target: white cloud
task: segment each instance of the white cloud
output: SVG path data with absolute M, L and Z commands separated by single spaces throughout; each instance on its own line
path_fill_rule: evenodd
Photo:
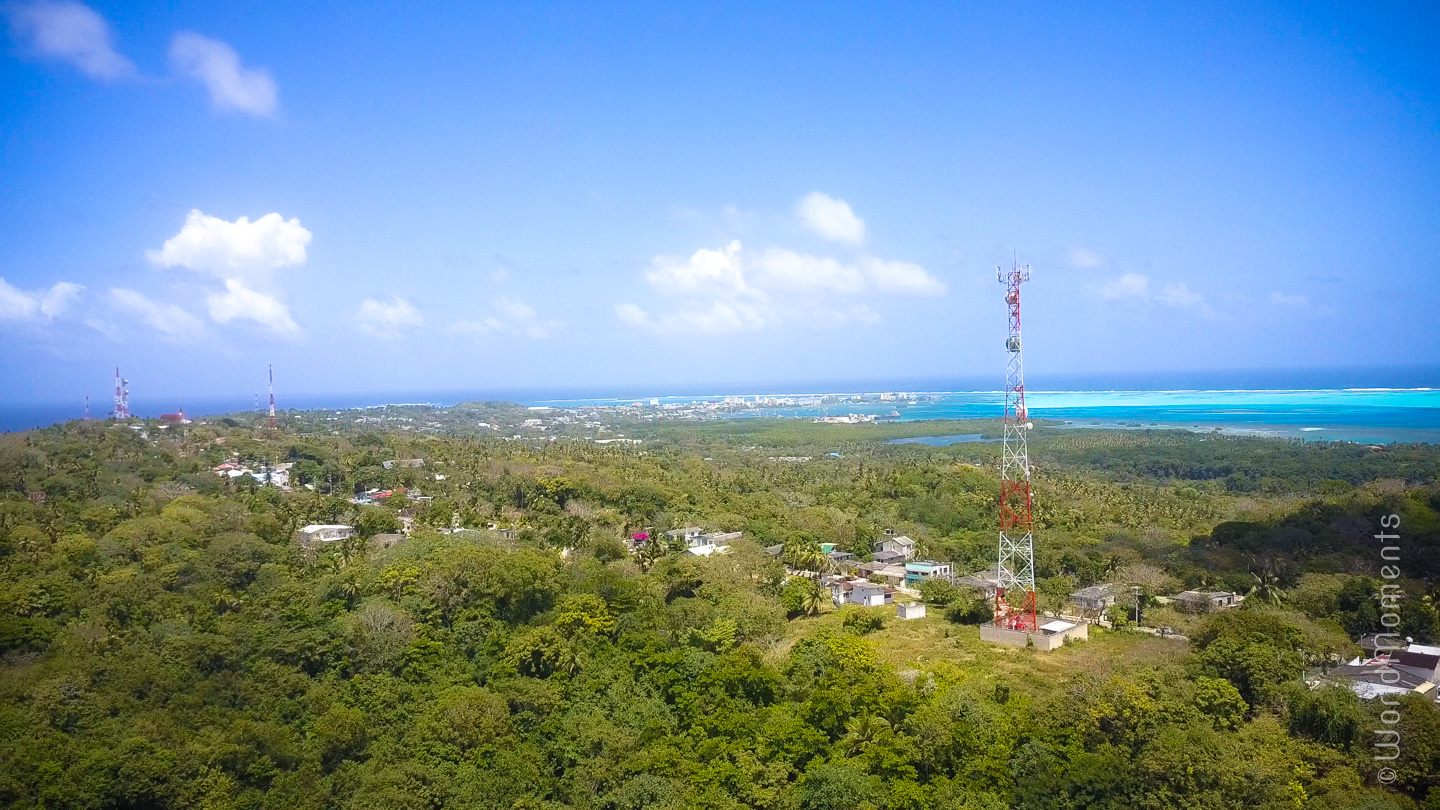
M 226 43 L 191 32 L 183 32 L 175 34 L 170 47 L 170 58 L 173 69 L 180 75 L 201 82 L 207 89 L 215 109 L 236 111 L 262 116 L 271 116 L 277 108 L 278 91 L 275 83 L 265 71 L 243 67 L 236 51 Z
M 1177 307 L 1191 307 L 1204 305 L 1204 297 L 1190 290 L 1185 283 L 1170 283 L 1155 296 L 1155 300 L 1167 305 Z
M 17 288 L 0 278 L 0 321 L 36 321 L 47 322 L 65 312 L 84 288 L 80 285 L 68 282 L 58 282 L 46 290 L 27 292 Z
M 1143 275 L 1134 273 L 1128 273 L 1112 281 L 1104 283 L 1098 287 L 1097 292 L 1103 298 L 1112 300 L 1116 299 L 1131 298 L 1149 299 L 1149 278 Z
M 1151 292 L 1150 280 L 1147 276 L 1135 273 L 1127 273 L 1118 278 L 1093 288 L 1094 292 L 1104 299 L 1111 300 L 1133 300 L 1148 304 L 1158 304 L 1181 309 L 1193 309 L 1208 317 L 1215 314 L 1203 295 L 1193 291 L 1184 282 L 1173 282 L 1166 285 L 1157 292 Z
M 58 282 L 40 296 L 40 312 L 47 319 L 55 317 L 63 313 L 78 296 L 84 288 L 80 285 L 68 282 Z
M 695 334 L 716 335 L 751 330 L 759 330 L 765 326 L 765 320 L 752 306 L 736 302 L 713 301 L 707 306 L 700 303 L 689 303 L 678 309 L 667 309 L 662 315 L 653 317 L 635 304 L 625 303 L 615 305 L 617 316 L 627 325 L 666 334 Z
M 92 9 L 79 2 L 38 2 L 11 7 L 8 14 L 14 35 L 36 54 L 66 61 L 92 78 L 111 80 L 134 77 L 138 72 L 134 64 L 114 49 L 110 29 L 104 18 Z
M 272 287 L 277 270 L 302 265 L 307 261 L 307 246 L 313 235 L 295 219 L 285 220 L 279 213 L 269 213 L 252 222 L 245 216 L 231 222 L 192 209 L 179 233 L 165 242 L 159 250 L 146 251 L 151 262 L 164 267 L 183 267 L 224 280 L 225 292 L 209 295 L 206 299 L 210 316 L 217 323 L 225 324 L 237 320 L 251 320 L 284 334 L 298 333 L 299 329 L 285 305 L 266 287 Z
M 407 300 L 393 296 L 388 302 L 367 298 L 361 303 L 358 315 L 361 328 L 374 335 L 387 338 L 398 338 L 405 330 L 423 325 L 423 319 L 419 311 Z
M 307 257 L 306 248 L 313 235 L 295 217 L 287 221 L 278 213 L 267 214 L 252 222 L 243 216 L 231 222 L 191 209 L 180 232 L 165 242 L 160 250 L 146 251 L 150 262 L 166 267 L 183 267 L 212 274 L 223 279 L 242 278 L 250 282 L 267 279 L 277 269 L 305 264 Z
M 838 299 L 863 295 L 943 295 L 947 286 L 916 264 L 861 255 L 852 263 L 773 247 L 752 256 L 735 240 L 719 250 L 699 249 L 687 259 L 656 257 L 645 278 L 657 292 L 680 300 L 663 304 L 662 315 L 652 317 L 636 303 L 617 303 L 616 314 L 627 325 L 667 333 L 717 334 L 753 330 L 780 323 L 822 326 L 844 323 L 874 323 L 879 317 L 865 304 L 848 304 Z
M 1069 249 L 1069 262 L 1074 267 L 1087 269 L 1101 266 L 1106 263 L 1105 258 L 1097 253 L 1082 247 L 1076 246 Z
M 533 307 L 521 301 L 502 297 L 495 300 L 495 313 L 477 320 L 464 320 L 451 325 L 446 331 L 452 334 L 479 337 L 494 335 L 544 339 L 565 327 L 562 321 L 541 319 Z
M 146 324 L 168 338 L 177 340 L 195 337 L 203 333 L 204 327 L 200 319 L 178 306 L 155 302 L 137 291 L 121 288 L 113 288 L 109 291 L 112 302 L 117 308 L 137 316 Z M 102 322 L 95 321 L 90 324 L 105 333 Z
M 770 289 L 793 291 L 807 291 L 822 290 L 840 294 L 854 294 L 864 291 L 866 284 L 865 275 L 857 267 L 843 264 L 835 259 L 802 254 L 782 249 L 772 248 L 763 252 L 754 263 L 757 284 Z
M 864 242 L 866 231 L 865 221 L 856 215 L 849 204 L 843 200 L 831 197 L 819 191 L 813 191 L 798 204 L 797 214 L 805 225 L 813 232 L 826 239 L 858 246 Z
M 747 286 L 738 255 L 741 249 L 740 241 L 733 241 L 721 250 L 699 249 L 687 260 L 661 256 L 652 260 L 652 269 L 645 275 L 651 285 L 664 292 L 683 295 L 725 293 L 745 294 L 751 292 Z
M 864 255 L 858 262 L 877 289 L 883 292 L 912 295 L 937 296 L 945 294 L 947 287 L 943 282 L 932 276 L 917 264 L 897 261 L 887 261 Z
M 227 324 L 235 320 L 252 320 L 282 334 L 296 334 L 300 329 L 290 315 L 287 307 L 276 298 L 250 289 L 239 279 L 226 279 L 226 292 L 222 294 L 211 294 L 206 300 L 211 318 L 218 323 Z
M 1273 304 L 1302 308 L 1309 304 L 1307 297 L 1300 295 L 1289 295 L 1276 291 L 1271 293 L 1269 301 Z

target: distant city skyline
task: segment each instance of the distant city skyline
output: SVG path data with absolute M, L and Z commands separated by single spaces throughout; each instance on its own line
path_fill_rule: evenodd
M 1336 9 L 1291 5 L 964 8 L 943 5 L 733 6 L 725 9 L 479 8 L 454 3 L 342 12 L 280 6 L 24 2 L 8 6 L 0 164 L 1 403 L 91 402 L 98 413 L 114 365 L 145 384 L 143 399 L 263 398 L 266 364 L 275 364 L 282 409 L 286 392 L 689 389 L 788 381 L 1001 378 L 1005 314 L 994 268 L 1017 258 L 1034 272 L 1024 292 L 1028 378 L 1238 369 L 1429 368 L 1440 362 L 1440 337 L 1431 313 L 1440 292 L 1440 66 L 1429 52 L 1440 30 L 1436 6 Z

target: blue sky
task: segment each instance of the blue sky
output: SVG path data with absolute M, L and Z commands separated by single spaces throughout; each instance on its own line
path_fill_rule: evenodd
M 7 36 L 0 77 L 0 331 L 4 401 L 66 401 L 105 396 L 116 363 L 148 396 L 244 396 L 262 387 L 267 362 L 292 392 L 551 388 L 1003 375 L 1004 309 L 993 270 L 1014 255 L 1034 268 L 1025 296 L 1027 372 L 1037 388 L 1047 374 L 1440 362 L 1433 311 L 1440 285 L 1440 9 L 1434 5 L 996 4 L 662 6 L 415 4 L 384 10 L 340 4 L 21 3 L 4 6 Z

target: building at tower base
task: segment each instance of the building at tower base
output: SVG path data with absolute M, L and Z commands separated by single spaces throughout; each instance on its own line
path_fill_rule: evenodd
M 991 622 L 980 625 L 980 639 L 984 641 L 1022 648 L 1032 645 L 1037 651 L 1048 652 L 1063 646 L 1069 638 L 1079 641 L 1088 640 L 1088 625 L 1083 622 L 1078 623 L 1056 619 L 1041 625 L 1034 631 L 1016 630 L 997 626 Z

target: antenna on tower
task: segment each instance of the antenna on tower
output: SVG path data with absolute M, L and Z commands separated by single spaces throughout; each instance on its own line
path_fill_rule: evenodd
M 278 425 L 275 407 L 275 402 L 273 386 L 273 365 L 267 366 L 269 377 L 269 401 L 268 424 L 270 431 L 274 434 L 278 429 Z
M 997 280 L 1006 286 L 1005 298 L 1009 313 L 1009 325 L 1006 347 L 1008 355 L 1006 376 L 1000 499 L 1000 526 L 996 575 L 998 582 L 995 600 L 995 627 L 1032 632 L 1037 630 L 1032 524 L 1031 469 L 1028 460 L 1027 433 L 1031 428 L 1025 401 L 1021 330 L 1020 285 L 1030 279 L 1029 266 L 1013 263 L 1009 273 L 997 267 Z

